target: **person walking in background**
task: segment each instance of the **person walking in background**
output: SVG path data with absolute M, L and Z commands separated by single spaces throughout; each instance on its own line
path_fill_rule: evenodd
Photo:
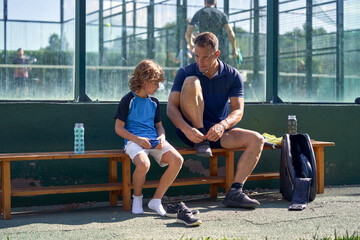
M 20 95 L 20 91 L 23 90 L 23 96 L 27 96 L 28 95 L 29 87 L 29 72 L 30 68 L 28 67 L 22 67 L 24 66 L 20 67 L 14 68 L 14 83 L 13 85 L 16 92 L 16 97 L 21 97 Z M 30 58 L 25 57 L 24 54 L 24 50 L 20 47 L 17 51 L 17 57 L 13 59 L 13 64 L 26 65 L 27 65 L 31 63 Z
M 161 199 L 178 174 L 183 164 L 183 158 L 177 150 L 166 141 L 165 134 L 161 119 L 159 101 L 155 98 L 150 96 L 156 92 L 159 87 L 159 83 L 164 81 L 164 73 L 160 66 L 152 60 L 142 60 L 136 67 L 129 81 L 131 91 L 122 98 L 119 104 L 115 117 L 116 121 L 115 126 L 115 132 L 121 137 L 125 139 L 125 153 L 129 155 L 136 167 L 133 176 L 133 183 L 134 189 L 132 211 L 135 214 L 143 214 L 142 198 L 143 200 L 142 190 L 146 179 L 146 175 L 150 168 L 150 161 L 148 154 L 154 157 L 154 158 L 161 167 L 169 166 L 160 179 L 159 183 L 153 198 L 149 201 L 148 207 L 156 212 L 160 215 L 164 217 L 166 212 L 161 203 Z
M 182 48 L 183 40 L 180 40 L 180 49 L 178 54 L 176 58 L 172 55 L 170 51 L 168 51 L 168 55 L 171 61 L 178 64 L 180 63 L 180 67 L 184 67 L 186 65 L 190 64 L 190 59 L 192 59 L 192 54 L 190 50 L 188 44 L 187 46 L 187 50 L 186 57 L 187 55 L 186 61 L 184 64 L 183 50 Z
M 193 38 L 191 37 L 196 25 L 199 29 L 199 33 L 206 32 L 211 32 L 216 35 L 219 41 L 219 49 L 222 53 L 220 58 L 227 61 L 229 53 L 225 47 L 225 39 L 223 31 L 225 29 L 230 43 L 232 48 L 232 56 L 237 59 L 238 55 L 236 49 L 236 41 L 235 34 L 231 26 L 228 21 L 226 14 L 215 8 L 218 0 L 204 0 L 205 7 L 196 12 L 188 26 L 185 36 L 186 41 L 189 46 L 191 51 L 193 51 L 194 45 Z

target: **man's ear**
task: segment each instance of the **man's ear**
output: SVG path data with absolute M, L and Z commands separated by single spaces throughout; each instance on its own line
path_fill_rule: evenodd
M 215 54 L 216 54 L 216 58 L 218 58 L 220 54 L 220 50 L 217 50 Z

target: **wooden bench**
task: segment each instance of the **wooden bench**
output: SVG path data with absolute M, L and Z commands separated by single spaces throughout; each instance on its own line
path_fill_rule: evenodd
M 0 187 L 1 203 L 0 208 L 3 215 L 3 219 L 11 219 L 11 196 L 30 196 L 52 194 L 77 193 L 92 192 L 109 191 L 109 201 L 111 206 L 116 206 L 118 201 L 118 194 L 122 195 L 123 205 L 124 210 L 131 210 L 131 159 L 121 150 L 97 150 L 93 151 L 87 151 L 83 154 L 75 154 L 72 152 L 54 152 L 32 153 L 18 153 L 0 154 L 1 185 Z M 38 187 L 11 188 L 11 162 L 20 161 L 54 160 L 73 159 L 93 159 L 92 158 L 109 159 L 109 182 L 104 184 L 79 185 L 63 186 Z M 210 174 L 206 177 L 184 178 L 175 180 L 172 186 L 181 186 L 205 184 L 210 184 L 210 197 L 217 198 L 217 187 L 224 187 L 227 191 L 230 187 L 234 178 L 234 152 L 245 150 L 240 148 L 231 150 L 225 149 L 213 149 L 213 157 L 210 158 Z M 317 169 L 318 193 L 324 193 L 324 147 L 336 145 L 332 142 L 311 141 L 316 155 Z M 275 179 L 280 177 L 279 172 L 271 172 L 269 173 L 253 173 L 248 180 L 256 180 Z M 224 156 L 226 163 L 226 172 L 225 176 L 218 176 L 218 156 Z M 194 148 L 177 148 L 181 155 L 195 154 Z M 146 181 L 144 188 L 153 188 L 157 187 L 158 181 Z M 118 162 L 122 163 L 122 182 L 118 182 Z M 269 146 L 265 146 L 264 149 L 273 149 Z

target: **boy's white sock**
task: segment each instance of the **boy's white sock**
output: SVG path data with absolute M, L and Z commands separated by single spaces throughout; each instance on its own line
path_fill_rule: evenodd
M 142 205 L 143 195 L 139 196 L 135 196 L 133 195 L 132 212 L 134 214 L 143 214 L 143 207 Z
M 163 207 L 161 203 L 161 199 L 151 199 L 148 204 L 148 207 L 153 210 L 157 212 L 160 216 L 165 216 L 166 212 Z

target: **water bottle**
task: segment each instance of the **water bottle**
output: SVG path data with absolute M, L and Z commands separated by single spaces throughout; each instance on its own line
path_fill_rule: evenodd
M 74 132 L 74 153 L 84 153 L 85 149 L 84 136 L 84 127 L 83 123 L 75 123 Z
M 296 115 L 288 115 L 288 134 L 295 135 L 293 134 L 297 134 L 297 122 Z

